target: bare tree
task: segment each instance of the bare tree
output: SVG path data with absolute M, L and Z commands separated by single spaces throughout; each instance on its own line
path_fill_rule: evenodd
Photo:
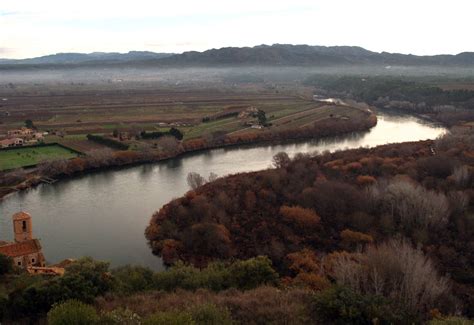
M 444 194 L 428 190 L 421 186 L 415 185 L 410 182 L 403 180 L 396 180 L 389 182 L 381 182 L 371 187 L 368 191 L 369 197 L 373 204 L 381 208 L 383 212 L 391 215 L 401 228 L 410 229 L 414 227 L 423 229 L 431 227 L 436 228 L 443 226 L 447 223 L 449 214 L 449 202 Z
M 453 172 L 452 177 L 457 186 L 464 187 L 465 187 L 469 184 L 471 175 L 470 174 L 469 166 L 463 165 L 462 166 L 456 167 Z
M 218 175 L 213 172 L 212 172 L 209 174 L 208 181 L 211 182 L 215 181 L 218 177 Z
M 187 176 L 187 183 L 189 187 L 193 190 L 194 190 L 201 186 L 205 184 L 206 182 L 205 178 L 198 173 L 194 172 L 190 172 Z
M 465 212 L 469 205 L 469 196 L 465 193 L 462 191 L 452 191 L 448 193 L 448 197 L 450 204 L 451 209 L 451 213 L 454 215 L 461 214 Z
M 274 155 L 272 160 L 273 164 L 276 168 L 280 168 L 288 166 L 291 161 L 287 153 L 283 152 L 280 152 Z
M 53 176 L 65 173 L 67 170 L 68 165 L 68 161 L 65 159 L 59 159 L 57 160 L 44 160 L 40 162 L 37 166 L 37 169 L 40 175 L 47 176 Z
M 171 136 L 164 136 L 160 138 L 156 142 L 158 147 L 167 153 L 176 153 L 178 150 L 179 142 L 175 137 Z
M 439 275 L 430 259 L 426 257 L 420 249 L 415 249 L 408 241 L 401 239 L 393 239 L 377 246 L 371 245 L 362 253 L 350 255 L 342 254 L 336 257 L 333 266 L 332 275 L 338 283 L 349 286 L 354 290 L 361 293 L 382 295 L 390 298 L 414 311 L 425 312 L 435 307 L 438 300 L 449 291 L 448 279 Z
M 108 148 L 103 148 L 105 149 L 99 149 L 88 152 L 86 158 L 89 163 L 92 167 L 98 167 L 106 165 L 113 159 L 113 152 L 112 150 Z
M 19 168 L 9 172 L 4 172 L 0 174 L 0 185 L 11 185 L 16 184 L 23 181 L 28 178 L 28 174 L 23 168 Z

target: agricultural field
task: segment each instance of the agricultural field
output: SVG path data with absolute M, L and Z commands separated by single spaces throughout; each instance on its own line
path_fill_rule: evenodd
M 217 134 L 252 133 L 263 131 L 250 126 L 258 121 L 254 114 L 243 118 L 238 115 L 244 111 L 253 110 L 264 111 L 267 123 L 266 130 L 274 131 L 309 126 L 316 121 L 332 117 L 350 117 L 359 114 L 359 110 L 348 107 L 329 105 L 313 101 L 311 91 L 307 94 L 278 91 L 267 88 L 252 89 L 243 87 L 229 88 L 216 86 L 215 88 L 168 88 L 164 87 L 136 88 L 131 85 L 122 85 L 120 90 L 110 86 L 98 85 L 96 89 L 58 85 L 45 85 L 40 89 L 24 85 L 20 89 L 7 90 L 3 89 L 1 96 L 7 99 L 0 104 L 0 134 L 5 134 L 8 130 L 22 125 L 26 119 L 32 120 L 39 130 L 51 132 L 45 139 L 45 143 L 58 143 L 85 154 L 109 147 L 87 140 L 86 135 L 92 134 L 110 137 L 114 133 L 128 133 L 129 140 L 122 140 L 132 148 L 140 148 L 140 144 L 155 145 L 156 140 L 135 139 L 142 131 L 153 132 L 166 132 L 172 127 L 178 128 L 184 135 L 184 140 L 213 137 Z
M 0 170 L 6 170 L 15 168 L 31 166 L 39 163 L 44 160 L 65 159 L 75 158 L 79 155 L 73 151 L 58 145 L 48 145 L 50 146 L 30 147 L 22 147 L 6 150 L 0 150 Z

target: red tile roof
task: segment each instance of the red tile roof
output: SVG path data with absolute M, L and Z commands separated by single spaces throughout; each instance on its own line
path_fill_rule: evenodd
M 6 255 L 12 257 L 17 257 L 40 252 L 41 250 L 41 245 L 37 239 L 29 240 L 17 243 L 13 243 L 2 246 L 0 246 L 0 254 Z

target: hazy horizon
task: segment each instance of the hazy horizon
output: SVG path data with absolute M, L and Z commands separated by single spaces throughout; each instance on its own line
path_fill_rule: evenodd
M 455 54 L 474 51 L 474 43 L 469 36 L 474 5 L 471 0 L 437 0 L 426 3 L 406 0 L 381 2 L 373 0 L 363 0 L 356 2 L 346 0 L 324 1 L 301 0 L 289 1 L 279 0 L 258 2 L 247 0 L 229 3 L 212 0 L 196 2 L 185 0 L 163 3 L 144 0 L 137 0 L 132 3 L 123 1 L 101 1 L 85 0 L 79 3 L 73 3 L 56 0 L 35 1 L 25 0 L 3 0 L 0 7 L 0 58 L 20 59 L 36 57 L 58 53 L 74 53 L 148 51 L 163 53 L 180 53 L 192 50 L 199 51 L 215 48 L 253 46 L 263 44 L 310 44 L 326 46 L 359 46 L 371 51 L 422 55 Z
M 101 53 L 106 54 L 115 53 L 122 54 L 126 54 L 132 52 L 147 52 L 169 54 L 180 54 L 191 51 L 196 51 L 192 49 L 186 51 L 180 52 L 156 52 L 148 50 L 143 50 L 129 49 L 131 50 L 119 51 L 111 51 L 105 52 L 101 51 L 83 52 L 64 52 L 48 53 L 43 55 L 31 57 L 14 58 L 0 57 L 0 59 L 7 59 L 16 60 L 31 59 L 39 57 L 56 55 L 61 54 L 99 54 Z M 273 44 L 260 44 L 249 46 L 229 46 L 217 48 L 210 48 L 197 51 L 199 52 L 204 52 L 210 50 L 226 48 L 250 48 L 258 46 L 288 45 L 297 46 L 302 45 L 315 46 L 338 47 L 360 47 L 366 50 L 377 53 L 387 52 L 389 51 L 374 51 L 370 49 L 365 48 L 361 46 L 353 45 L 330 45 L 308 44 L 291 44 L 275 43 Z M 421 54 L 418 56 L 425 56 L 448 55 L 456 55 L 467 52 L 474 53 L 474 51 L 462 51 L 457 53 L 445 53 L 425 54 Z M 409 55 L 412 53 L 388 52 L 394 54 L 400 54 Z

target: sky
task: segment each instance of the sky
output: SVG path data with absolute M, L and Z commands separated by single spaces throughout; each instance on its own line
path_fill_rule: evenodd
M 455 54 L 466 51 L 474 51 L 474 20 L 474 0 L 263 0 L 174 0 L 168 1 L 154 0 L 83 0 L 79 1 L 55 0 L 0 0 L 0 58 L 27 58 L 63 52 L 126 52 L 136 50 L 179 53 L 191 50 L 203 51 L 207 49 L 231 46 L 251 46 L 276 43 L 320 45 L 343 45 L 360 46 L 370 50 L 422 55 L 443 54 Z

